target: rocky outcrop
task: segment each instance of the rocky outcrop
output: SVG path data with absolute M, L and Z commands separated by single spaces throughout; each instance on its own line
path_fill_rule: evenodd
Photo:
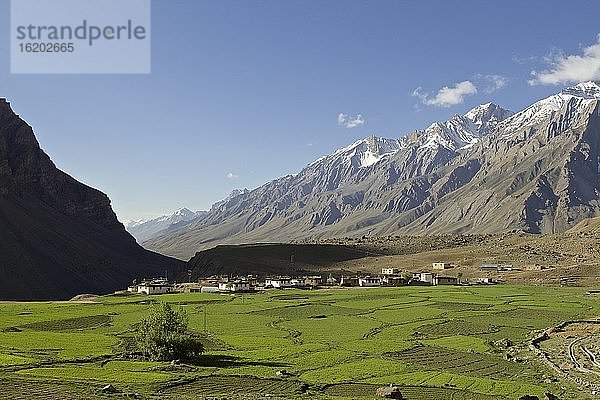
M 376 396 L 379 397 L 393 399 L 403 399 L 403 395 L 401 393 L 400 388 L 396 386 L 390 385 L 391 386 L 381 387 L 376 390 Z
M 111 207 L 109 198 L 104 193 L 80 183 L 70 176 L 56 168 L 48 155 L 41 150 L 31 127 L 15 114 L 6 100 L 0 98 L 0 166 L 0 193 L 6 195 L 12 194 L 21 197 L 31 197 L 41 201 L 54 209 L 71 217 L 84 218 L 109 230 L 124 241 L 131 241 L 132 237 L 126 233 L 124 227 L 118 220 Z

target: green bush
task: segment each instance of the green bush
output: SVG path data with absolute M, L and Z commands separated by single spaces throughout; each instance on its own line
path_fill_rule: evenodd
M 187 315 L 183 309 L 175 309 L 167 303 L 158 303 L 153 309 L 150 315 L 140 322 L 136 338 L 137 349 L 148 358 L 155 361 L 168 361 L 178 359 L 189 361 L 197 360 L 203 352 L 204 348 L 202 342 L 190 332 L 188 330 L 188 326 Z

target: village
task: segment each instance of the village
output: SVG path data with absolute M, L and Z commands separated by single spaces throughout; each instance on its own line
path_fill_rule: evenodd
M 279 276 L 269 276 L 261 277 L 256 275 L 238 276 L 214 276 L 200 279 L 194 282 L 170 282 L 166 277 L 149 279 L 144 279 L 138 283 L 134 281 L 125 291 L 116 292 L 119 294 L 126 293 L 152 295 L 157 294 L 180 293 L 248 293 L 274 289 L 301 289 L 310 290 L 322 288 L 343 287 L 360 287 L 364 288 L 375 287 L 426 286 L 459 285 L 463 286 L 474 285 L 486 285 L 502 283 L 502 281 L 488 277 L 478 278 L 474 281 L 454 276 L 445 275 L 435 272 L 410 272 L 388 267 L 382 268 L 380 274 L 364 274 L 360 273 L 352 274 L 327 275 Z M 493 269 L 500 271 L 512 271 L 512 265 L 481 265 L 481 271 Z M 444 262 L 436 262 L 432 264 L 432 270 L 441 271 L 451 269 L 457 266 Z

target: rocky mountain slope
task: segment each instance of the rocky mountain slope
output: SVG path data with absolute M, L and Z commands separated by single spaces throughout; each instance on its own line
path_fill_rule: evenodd
M 182 227 L 188 222 L 202 217 L 208 214 L 204 211 L 200 211 L 194 212 L 186 208 L 182 208 L 169 215 L 164 215 L 159 217 L 128 222 L 125 225 L 126 230 L 140 243 Z
M 527 232 L 532 233 L 551 233 L 565 231 L 584 218 L 599 215 L 600 131 L 598 109 L 600 86 L 591 81 L 566 89 L 515 114 L 492 103 L 484 104 L 464 114 L 397 139 L 368 137 L 311 163 L 298 174 L 282 177 L 253 190 L 240 193 L 214 205 L 207 215 L 180 229 L 143 243 L 147 248 L 185 259 L 199 250 L 221 243 L 235 243 L 313 238 L 398 234 Z
M 0 98 L 0 270 L 2 274 L 2 284 L 0 288 L 0 299 L 47 299 L 66 298 L 79 293 L 106 293 L 123 287 L 136 278 L 164 274 L 165 269 L 174 271 L 184 266 L 181 262 L 153 253 L 141 248 L 118 221 L 105 194 L 81 183 L 58 169 L 39 146 L 31 127 L 15 114 L 6 100 Z

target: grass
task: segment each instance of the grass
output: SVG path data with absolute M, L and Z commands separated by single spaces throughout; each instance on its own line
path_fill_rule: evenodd
M 587 399 L 582 393 L 561 389 L 564 383 L 543 383 L 543 376 L 553 374 L 529 354 L 526 347 L 520 353 L 521 363 L 504 360 L 494 341 L 505 337 L 518 345 L 539 330 L 566 319 L 597 317 L 600 313 L 598 301 L 585 295 L 586 289 L 530 287 L 504 285 L 488 287 L 416 287 L 303 291 L 273 291 L 256 295 L 225 295 L 194 293 L 157 296 L 117 296 L 99 297 L 92 303 L 0 303 L 0 380 L 7 383 L 0 395 L 5 398 L 28 398 L 23 392 L 29 383 L 33 388 L 47 381 L 53 384 L 44 390 L 54 393 L 83 390 L 86 398 L 95 398 L 94 389 L 108 382 L 123 390 L 132 390 L 153 398 L 185 400 L 194 396 L 232 397 L 240 393 L 249 396 L 332 398 L 373 398 L 376 387 L 393 383 L 401 385 L 406 399 L 517 399 L 524 394 L 542 394 L 549 390 L 565 399 Z M 199 365 L 184 368 L 119 358 L 125 340 L 133 334 L 135 324 L 148 313 L 152 303 L 161 300 L 186 308 L 191 329 L 205 336 L 208 351 Z M 276 371 L 286 369 L 292 376 L 276 377 Z
M 64 379 L 81 381 L 96 382 L 134 383 L 141 381 L 148 383 L 166 382 L 172 378 L 169 374 L 144 370 L 130 370 L 130 368 L 119 366 L 109 368 L 105 368 L 94 365 L 69 365 L 65 366 L 45 367 L 27 369 L 18 371 L 17 374 L 56 379 Z
M 110 354 L 113 352 L 113 347 L 118 344 L 118 339 L 114 336 L 97 333 L 74 333 L 70 332 L 66 333 L 35 331 L 24 331 L 20 332 L 12 332 L 0 334 L 0 352 L 20 352 L 42 360 L 51 359 L 62 359 L 87 358 Z
M 419 329 L 418 333 L 428 338 L 443 338 L 456 335 L 469 336 L 481 335 L 481 334 L 497 332 L 498 328 L 491 323 L 479 321 L 475 319 L 469 319 L 467 320 L 449 320 L 442 322 L 424 326 Z
M 294 380 L 272 379 L 261 379 L 253 377 L 229 376 L 211 376 L 201 378 L 186 385 L 169 388 L 161 391 L 160 398 L 165 399 L 182 400 L 203 398 L 199 396 L 228 395 L 263 396 L 267 395 L 268 397 L 279 396 L 285 396 L 303 393 L 305 389 L 302 382 Z
M 484 339 L 479 337 L 465 336 L 458 335 L 456 336 L 452 336 L 440 337 L 436 339 L 426 340 L 422 340 L 421 342 L 430 346 L 442 347 L 455 350 L 468 351 L 472 351 L 484 353 L 493 349 L 489 342 Z
M 107 315 L 97 315 L 95 316 L 87 316 L 72 318 L 61 319 L 42 321 L 25 324 L 17 327 L 17 328 L 37 331 L 61 331 L 84 330 L 103 326 L 110 322 L 110 317 Z

